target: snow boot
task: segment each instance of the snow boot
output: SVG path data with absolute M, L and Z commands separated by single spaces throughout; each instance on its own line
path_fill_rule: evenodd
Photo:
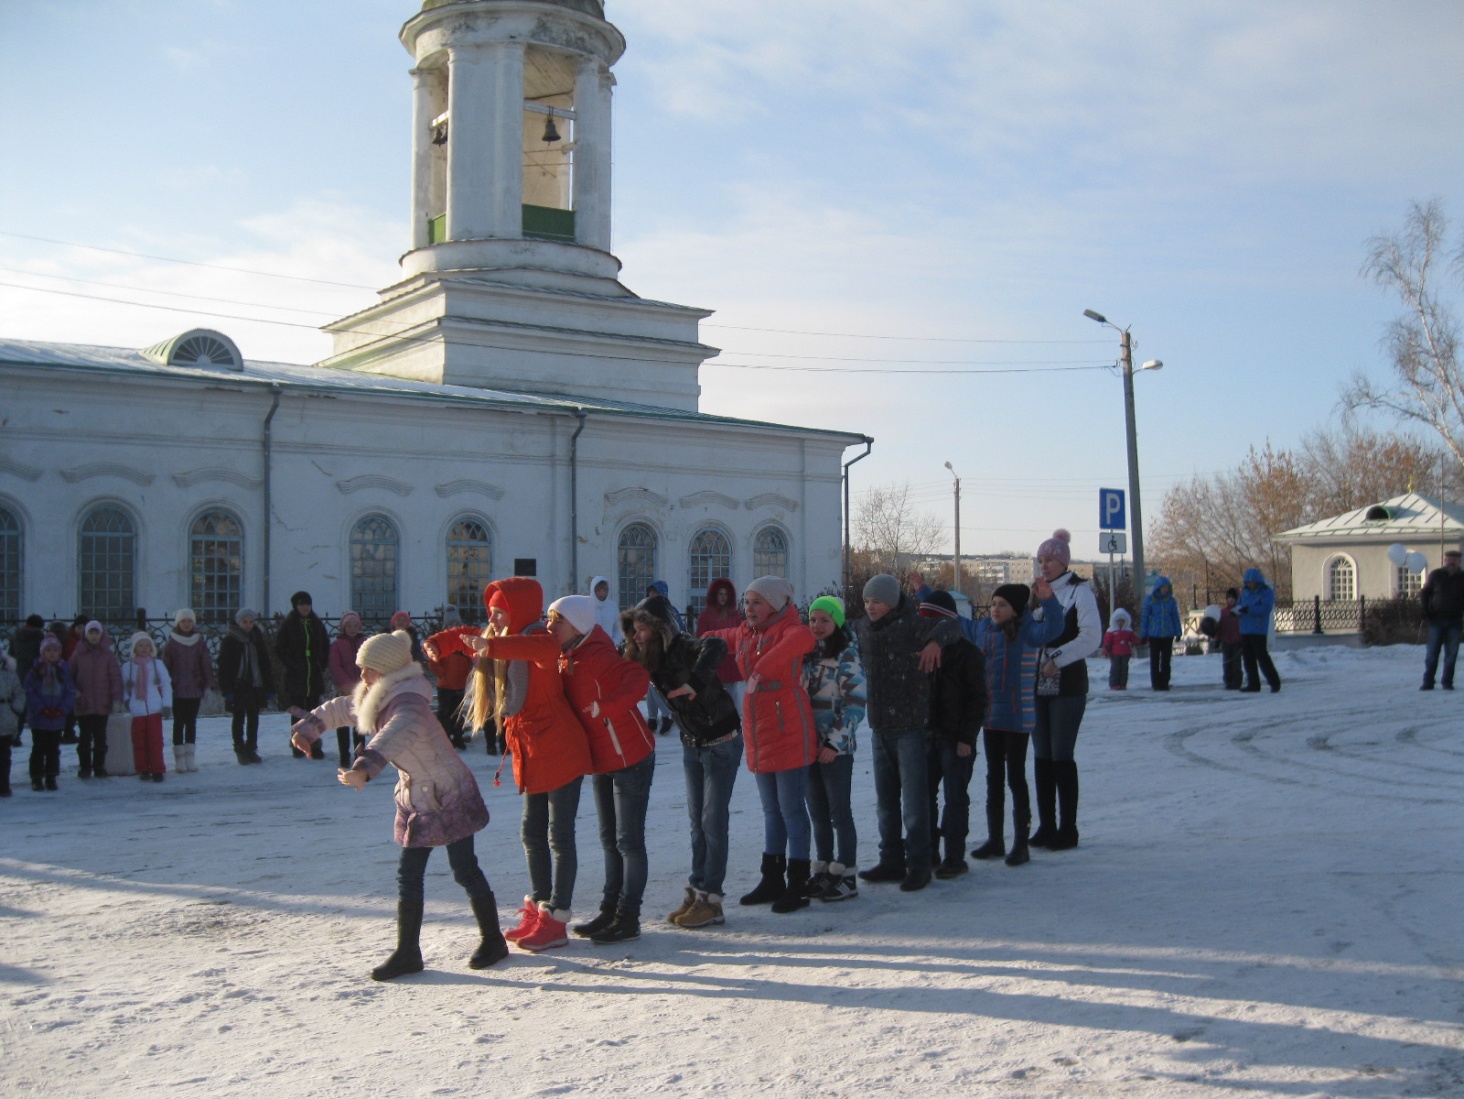
M 788 866 L 784 855 L 763 853 L 761 865 L 761 878 L 758 885 L 750 892 L 740 898 L 740 904 L 749 906 L 754 905 L 768 904 L 782 897 L 786 887 L 785 873 Z M 807 865 L 805 861 L 805 879 Z
M 1074 760 L 1053 761 L 1060 823 L 1048 847 L 1049 851 L 1066 850 L 1079 846 L 1079 835 L 1076 822 L 1079 790 L 1078 770 Z
M 420 932 L 425 904 L 421 900 L 411 901 L 401 900 L 398 905 L 398 947 L 386 961 L 371 971 L 372 980 L 387 981 L 409 974 L 421 972 L 424 967 L 419 945 Z
M 182 745 L 173 745 L 174 772 L 179 774 L 187 772 L 186 757 L 186 747 Z
M 1007 854 L 1004 839 L 1004 808 L 999 805 L 993 805 L 988 801 L 986 812 L 988 827 L 988 838 L 985 843 L 971 852 L 971 857 L 980 860 L 1000 858 Z M 1026 831 L 1019 831 L 1014 838 L 1014 843 L 1019 840 L 1024 847 L 1026 843 Z
M 614 945 L 637 940 L 640 936 L 640 924 L 638 916 L 624 912 L 616 912 L 610 923 L 589 937 L 595 945 Z
M 943 880 L 948 880 L 965 874 L 969 871 L 969 867 L 964 858 L 958 851 L 953 850 L 934 868 L 934 877 Z
M 719 925 L 725 923 L 722 895 L 703 892 L 695 892 L 693 904 L 674 921 L 683 928 L 694 929 L 712 925 Z
M 806 889 L 809 879 L 810 861 L 806 859 L 790 859 L 786 863 L 787 872 L 785 889 L 780 897 L 773 901 L 771 908 L 772 912 L 782 914 L 789 913 L 808 906 L 809 898 Z
M 1032 834 L 1029 840 L 1029 846 L 1035 848 L 1045 848 L 1050 845 L 1056 833 L 1055 825 L 1057 788 L 1053 760 L 1034 759 L 1034 774 L 1035 796 L 1039 825 L 1037 831 Z
M 840 871 L 839 875 L 833 877 L 831 883 L 818 899 L 824 902 L 836 902 L 858 897 L 857 871 L 852 867 L 844 867 L 835 862 L 830 868 L 838 867 Z
M 905 866 L 880 862 L 874 868 L 858 873 L 858 879 L 873 883 L 900 882 L 906 877 L 906 870 Z
M 480 943 L 469 959 L 469 968 L 475 970 L 484 969 L 509 956 L 509 949 L 499 926 L 497 905 L 495 895 L 491 891 L 483 897 L 471 898 L 470 904 L 481 933 Z
M 667 915 L 667 919 L 669 923 L 679 924 L 681 918 L 689 912 L 697 902 L 698 896 L 697 892 L 693 887 L 687 886 L 685 890 L 686 895 L 680 906 Z
M 567 924 L 572 914 L 566 909 L 553 909 L 547 901 L 540 904 L 540 912 L 537 923 L 532 931 L 516 940 L 520 949 L 535 953 L 549 949 L 568 945 Z
M 573 929 L 574 934 L 580 937 L 591 938 L 611 925 L 617 918 L 616 911 L 612 908 L 602 908 L 598 915 L 587 922 L 576 925 Z M 685 907 L 689 907 L 690 900 Z
M 1014 815 L 1014 841 L 1010 852 L 1005 859 L 1005 864 L 1010 867 L 1019 866 L 1030 861 L 1028 831 L 1030 827 L 1030 819 Z
M 518 910 L 519 922 L 516 926 L 504 933 L 505 941 L 514 942 L 533 931 L 538 922 L 541 911 L 537 902 L 531 896 L 525 896 L 522 907 Z

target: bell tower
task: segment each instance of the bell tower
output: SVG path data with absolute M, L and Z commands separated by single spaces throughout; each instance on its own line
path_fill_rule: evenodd
M 699 364 L 715 350 L 698 342 L 697 323 L 709 312 L 640 299 L 619 281 L 620 264 L 611 250 L 612 67 L 626 48 L 620 32 L 605 19 L 601 0 L 427 0 L 401 30 L 401 40 L 413 58 L 411 241 L 400 261 L 404 279 L 380 292 L 380 304 L 325 327 L 334 336 L 334 354 L 321 365 L 448 383 L 554 394 L 590 395 L 688 410 L 697 409 Z

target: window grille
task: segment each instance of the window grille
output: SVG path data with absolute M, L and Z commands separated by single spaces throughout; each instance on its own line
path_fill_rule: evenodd
M 242 604 L 242 576 L 243 536 L 241 524 L 235 516 L 225 511 L 214 511 L 199 516 L 190 529 L 190 604 L 199 623 L 228 624 Z
M 630 609 L 643 599 L 650 584 L 655 578 L 658 541 L 654 530 L 646 524 L 637 522 L 627 526 L 620 535 L 617 550 L 618 603 L 622 610 Z
M 449 601 L 456 606 L 465 624 L 479 624 L 484 620 L 483 591 L 492 576 L 492 539 L 486 523 L 479 519 L 466 517 L 457 521 L 449 532 L 447 544 L 447 596 Z
M 388 628 L 391 616 L 398 610 L 398 593 L 399 537 L 395 525 L 384 515 L 371 515 L 360 520 L 352 530 L 350 550 L 351 554 L 351 587 L 352 607 L 367 626 L 377 630 Z
M 81 524 L 78 551 L 79 589 L 78 612 L 105 623 L 129 622 L 135 613 L 135 570 L 136 536 L 131 518 L 118 507 L 100 506 L 87 513 Z

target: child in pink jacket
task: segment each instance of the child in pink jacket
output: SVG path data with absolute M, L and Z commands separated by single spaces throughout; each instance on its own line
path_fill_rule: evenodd
M 1110 660 L 1109 690 L 1126 690 L 1130 659 L 1139 641 L 1137 634 L 1130 628 L 1131 618 L 1127 610 L 1120 608 L 1115 611 L 1108 631 L 1103 638 L 1101 650 Z

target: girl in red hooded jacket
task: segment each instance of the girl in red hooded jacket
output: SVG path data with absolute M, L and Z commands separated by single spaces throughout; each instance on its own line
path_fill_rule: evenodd
M 790 912 L 808 905 L 805 889 L 810 870 L 811 829 L 805 802 L 809 767 L 817 753 L 817 732 L 803 678 L 803 657 L 817 645 L 814 636 L 799 616 L 790 582 L 780 577 L 762 577 L 749 584 L 744 593 L 745 621 L 740 627 L 703 634 L 725 641 L 746 681 L 743 709 L 743 728 L 747 766 L 756 779 L 764 816 L 765 838 L 760 883 L 740 901 L 745 905 L 770 903 L 774 912 Z
M 504 935 L 530 952 L 565 945 L 577 865 L 574 825 L 584 776 L 593 769 L 586 735 L 563 692 L 558 667 L 559 649 L 543 623 L 543 594 L 539 583 L 530 577 L 515 577 L 490 583 L 483 592 L 489 623 L 482 636 L 438 634 L 442 654 L 471 647 L 479 657 L 473 673 L 473 727 L 482 728 L 495 719 L 512 754 L 515 780 L 525 802 L 521 832 L 532 891 L 525 897 L 518 925 Z

